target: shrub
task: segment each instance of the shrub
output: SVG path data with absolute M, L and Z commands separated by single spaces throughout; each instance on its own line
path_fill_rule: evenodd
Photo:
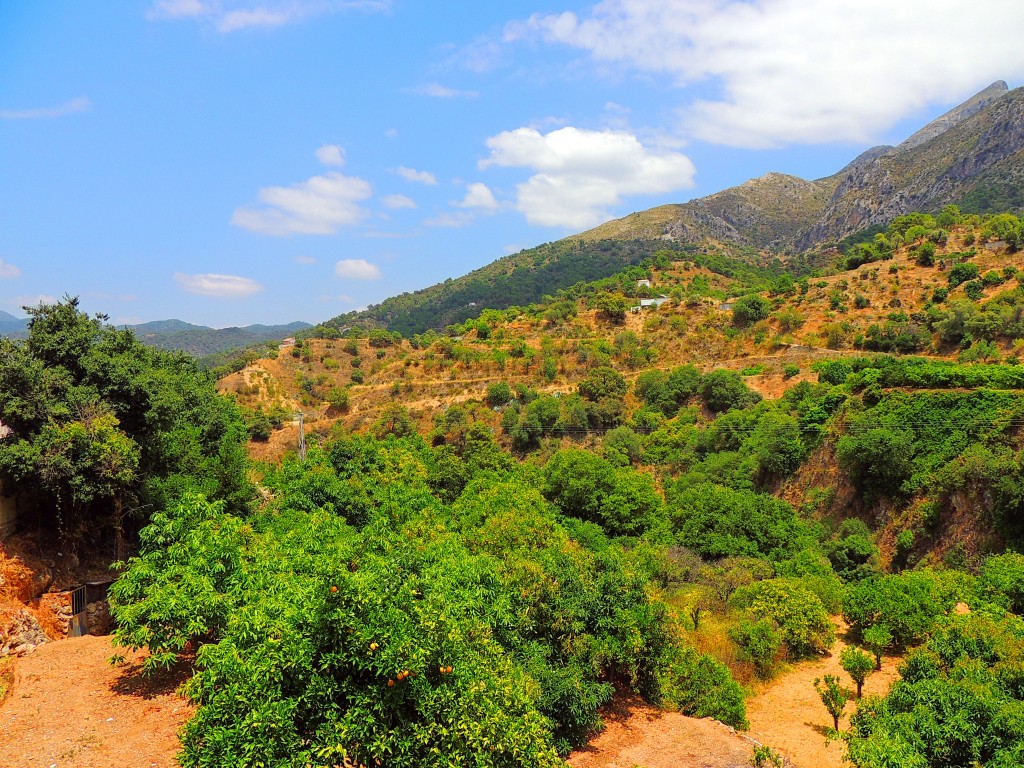
M 772 620 L 766 618 L 755 621 L 744 620 L 729 633 L 740 649 L 741 660 L 752 662 L 758 677 L 769 680 L 773 673 L 782 649 L 783 635 Z
M 751 294 L 739 298 L 733 303 L 732 314 L 734 322 L 741 327 L 745 327 L 768 317 L 771 309 L 771 304 L 758 294 Z
M 707 407 L 714 412 L 722 412 L 734 408 L 742 408 L 759 402 L 762 398 L 759 394 L 749 389 L 743 380 L 736 372 L 727 370 L 715 370 L 705 375 L 701 381 L 699 390 L 702 399 Z
M 843 616 L 853 631 L 862 636 L 867 629 L 874 626 L 884 627 L 891 635 L 893 644 L 903 647 L 921 642 L 941 615 L 952 607 L 955 600 L 941 588 L 936 575 L 928 571 L 909 571 L 900 574 L 888 575 L 863 580 L 850 588 L 844 605 Z
M 512 391 L 508 384 L 502 381 L 493 382 L 488 385 L 486 390 L 485 401 L 489 406 L 498 407 L 505 405 L 512 399 Z
M 970 262 L 961 262 L 954 265 L 948 273 L 947 277 L 949 285 L 951 289 L 976 278 L 979 276 L 979 269 L 977 265 Z
M 737 589 L 732 599 L 733 604 L 745 609 L 756 619 L 769 619 L 777 624 L 789 652 L 790 657 L 796 659 L 819 655 L 828 651 L 835 642 L 835 628 L 819 598 L 794 580 L 782 578 L 763 580 Z
M 743 690 L 731 676 L 727 668 L 718 661 L 687 646 L 676 646 L 672 650 L 660 676 L 660 687 L 663 703 L 672 709 L 694 717 L 712 717 L 734 727 L 744 729 L 749 726 L 746 716 Z

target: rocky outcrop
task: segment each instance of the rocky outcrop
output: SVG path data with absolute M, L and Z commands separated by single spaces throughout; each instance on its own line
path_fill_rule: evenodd
M 921 129 L 897 146 L 878 146 L 865 151 L 835 175 L 812 181 L 774 172 L 710 196 L 679 205 L 665 206 L 605 224 L 580 236 L 589 240 L 633 238 L 656 237 L 695 244 L 713 240 L 775 252 L 802 252 L 845 237 L 867 227 L 887 224 L 893 217 L 916 210 L 935 211 L 952 202 L 970 211 L 1024 207 L 1024 89 L 1008 90 L 1006 83 L 999 80 Z
M 33 652 L 38 646 L 50 641 L 34 615 L 27 610 L 22 609 L 0 621 L 0 657 L 11 655 L 22 655 Z

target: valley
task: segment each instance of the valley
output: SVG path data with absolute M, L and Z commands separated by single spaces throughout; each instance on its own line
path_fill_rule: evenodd
M 897 145 L 867 151 L 834 176 L 811 181 L 776 173 L 689 203 L 656 207 L 496 261 L 465 276 L 306 327 L 259 328 L 257 345 L 203 360 L 180 354 L 182 339 L 165 344 L 82 311 L 77 297 L 30 308 L 24 339 L 0 339 L 0 475 L 4 532 L 0 555 L 0 722 L 3 765 L 363 766 L 797 766 L 1009 768 L 1024 757 L 1021 674 L 1024 653 L 1024 223 L 1014 199 L 1024 142 L 1021 92 L 998 82 Z M 148 330 L 210 339 L 174 321 Z

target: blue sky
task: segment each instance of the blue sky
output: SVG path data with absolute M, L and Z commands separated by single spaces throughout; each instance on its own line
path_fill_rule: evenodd
M 516 250 L 556 239 L 633 211 L 702 196 L 773 170 L 814 178 L 829 175 L 870 145 L 894 142 L 994 80 L 1024 81 L 1024 47 L 1003 30 L 1021 28 L 1024 6 L 1002 0 L 975 0 L 968 15 L 959 1 L 611 0 L 596 4 L 561 0 L 447 4 L 391 0 L 179 0 L 69 4 L 55 0 L 7 0 L 0 9 L 0 309 L 21 315 L 20 306 L 69 294 L 120 324 L 170 318 L 217 326 L 323 319 L 464 273 Z

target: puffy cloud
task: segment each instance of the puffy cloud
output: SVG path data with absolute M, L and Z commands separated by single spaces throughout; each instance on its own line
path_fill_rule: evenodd
M 257 3 L 250 0 L 156 0 L 146 12 L 147 19 L 154 20 L 196 19 L 211 23 L 218 31 L 225 33 L 252 28 L 273 28 L 301 21 L 311 17 L 346 10 L 359 10 L 367 12 L 381 12 L 391 9 L 392 0 L 261 0 Z
M 381 198 L 381 201 L 385 207 L 392 209 L 413 209 L 417 208 L 415 201 L 405 195 L 397 194 L 390 194 Z
M 431 97 L 448 99 L 455 98 L 475 98 L 479 96 L 479 91 L 460 90 L 447 87 L 435 82 L 414 89 L 414 92 Z
M 8 279 L 17 278 L 22 276 L 22 270 L 15 265 L 6 262 L 4 259 L 0 258 L 0 279 Z
M 408 181 L 433 186 L 437 184 L 437 180 L 435 175 L 426 171 L 420 171 L 403 166 L 401 166 L 395 169 L 395 173 Z
M 463 200 L 457 203 L 458 207 L 486 211 L 494 211 L 498 209 L 499 205 L 492 192 L 485 184 L 477 182 L 469 184 Z
M 89 98 L 82 96 L 70 100 L 54 107 L 22 109 L 8 109 L 0 110 L 0 119 L 9 120 L 25 120 L 30 119 L 53 118 L 85 112 L 91 109 L 92 104 Z
M 346 279 L 363 280 L 378 280 L 381 276 L 381 271 L 377 266 L 364 259 L 344 259 L 338 261 L 335 266 L 335 273 L 338 277 Z
M 326 144 L 317 149 L 315 153 L 316 157 L 323 165 L 329 166 L 342 167 L 345 163 L 345 155 L 344 150 L 341 146 Z
M 492 154 L 479 164 L 483 169 L 492 166 L 529 168 L 537 172 L 517 188 L 516 208 L 533 224 L 581 229 L 595 225 L 611 217 L 610 208 L 621 203 L 623 196 L 665 193 L 692 186 L 695 169 L 688 157 L 677 152 L 649 149 L 630 133 L 622 131 L 596 131 L 567 127 L 543 134 L 533 128 L 521 128 L 499 134 L 486 140 Z
M 264 290 L 262 285 L 251 279 L 239 276 L 210 273 L 204 274 L 193 274 L 175 273 L 174 278 L 186 292 L 199 295 L 221 298 L 240 298 L 249 296 Z
M 230 220 L 233 225 L 259 233 L 276 236 L 295 234 L 311 234 L 328 235 L 333 234 L 343 227 L 357 224 L 366 217 L 367 211 L 359 203 L 372 195 L 372 187 L 367 181 L 335 172 L 330 172 L 287 187 L 274 186 L 261 189 L 258 196 L 263 205 L 236 208 Z
M 719 97 L 699 98 L 680 111 L 681 128 L 686 135 L 728 145 L 766 147 L 797 143 L 872 140 L 891 125 L 927 106 L 959 100 L 996 79 L 1024 77 L 1024 49 L 1012 35 L 993 34 L 994 27 L 1014 28 L 1024 21 L 1024 7 L 999 0 L 977 0 L 966 14 L 960 0 L 893 3 L 889 0 L 831 0 L 825 4 L 793 0 L 603 0 L 582 17 L 573 13 L 541 14 L 505 26 L 505 41 L 537 38 L 582 49 L 617 75 L 624 65 L 646 73 L 664 74 L 677 87 L 718 86 Z

